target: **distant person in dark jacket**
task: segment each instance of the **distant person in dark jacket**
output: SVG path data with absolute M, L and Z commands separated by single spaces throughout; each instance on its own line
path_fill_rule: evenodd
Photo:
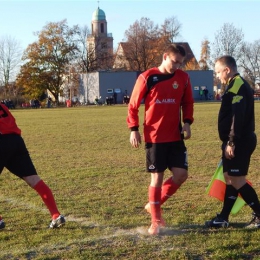
M 206 86 L 203 91 L 204 92 L 205 100 L 208 100 L 208 90 Z

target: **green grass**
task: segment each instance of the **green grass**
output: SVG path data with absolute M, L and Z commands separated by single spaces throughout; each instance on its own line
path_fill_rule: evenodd
M 0 260 L 15 259 L 98 259 L 256 259 L 260 259 L 260 231 L 241 228 L 251 217 L 251 209 L 246 206 L 236 215 L 230 217 L 231 227 L 224 230 L 209 230 L 204 228 L 204 222 L 215 215 L 221 208 L 221 203 L 205 194 L 205 189 L 218 164 L 221 153 L 217 130 L 217 117 L 220 103 L 196 103 L 195 108 L 195 120 L 192 126 L 192 138 L 186 142 L 189 155 L 189 178 L 173 198 L 166 202 L 163 207 L 167 228 L 161 236 L 153 237 L 147 235 L 150 219 L 143 209 L 148 197 L 147 193 L 150 177 L 145 171 L 145 156 L 144 145 L 139 149 L 131 148 L 129 141 L 129 132 L 126 125 L 127 108 L 123 106 L 114 106 L 43 109 L 12 110 L 39 174 L 53 191 L 60 211 L 66 216 L 67 222 L 63 229 L 51 230 L 47 228 L 50 220 L 50 216 L 39 196 L 22 181 L 4 170 L 0 177 L 0 212 L 6 223 L 6 228 L 0 232 Z M 248 179 L 252 181 L 256 190 L 260 196 L 259 171 L 260 151 L 258 147 L 252 157 Z M 260 103 L 256 102 L 256 131 L 259 137 Z M 143 119 L 143 107 L 140 107 L 140 118 Z

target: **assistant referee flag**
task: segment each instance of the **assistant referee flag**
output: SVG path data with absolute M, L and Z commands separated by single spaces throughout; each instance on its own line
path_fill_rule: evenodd
M 225 192 L 226 188 L 226 184 L 225 179 L 223 173 L 223 167 L 222 160 L 221 160 L 207 188 L 206 189 L 206 193 L 210 196 L 216 198 L 221 201 L 224 201 Z M 231 211 L 232 214 L 236 214 L 246 203 L 245 202 L 241 197 L 240 194 L 237 198 L 235 203 Z M 246 182 L 252 185 L 249 181 Z

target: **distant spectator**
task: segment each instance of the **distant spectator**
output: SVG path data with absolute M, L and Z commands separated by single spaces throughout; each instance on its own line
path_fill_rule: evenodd
M 31 108 L 34 108 L 35 106 L 34 99 L 32 99 L 31 98 L 30 103 Z
M 201 87 L 199 92 L 200 94 L 200 100 L 204 99 L 203 98 L 204 92 L 202 88 Z
M 123 104 L 127 104 L 126 105 L 128 104 L 130 99 L 128 95 L 125 95 L 123 99 Z
M 99 100 L 97 96 L 96 95 L 94 102 L 95 105 L 99 105 Z
M 8 108 L 10 109 L 14 109 L 15 107 L 15 106 L 12 100 L 10 98 L 8 101 Z
M 206 86 L 203 91 L 204 92 L 205 100 L 208 100 L 208 90 Z
M 117 94 L 118 93 L 114 92 L 114 104 L 117 104 Z
M 51 99 L 52 98 L 48 97 L 47 102 L 47 108 L 50 108 L 51 106 Z
M 38 99 L 35 99 L 34 102 L 34 106 L 36 109 L 40 107 L 40 103 Z

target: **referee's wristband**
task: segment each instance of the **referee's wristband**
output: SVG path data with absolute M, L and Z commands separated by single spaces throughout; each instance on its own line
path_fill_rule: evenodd
M 234 142 L 233 141 L 229 141 L 228 140 L 227 145 L 231 147 L 235 146 Z

